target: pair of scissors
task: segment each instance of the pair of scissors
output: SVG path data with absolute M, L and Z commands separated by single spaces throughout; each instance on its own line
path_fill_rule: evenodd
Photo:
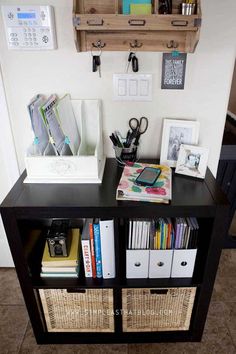
M 131 118 L 129 121 L 129 127 L 131 128 L 132 132 L 130 135 L 131 139 L 134 139 L 135 137 L 134 145 L 138 145 L 139 140 L 140 136 L 146 132 L 148 128 L 148 120 L 146 117 L 142 117 L 139 119 L 135 118 Z

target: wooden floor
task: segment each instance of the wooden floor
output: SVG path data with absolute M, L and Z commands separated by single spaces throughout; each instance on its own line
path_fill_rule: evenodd
M 0 268 L 0 353 L 4 354 L 27 353 L 27 354 L 36 353 L 51 354 L 56 353 L 101 354 L 99 353 L 130 354 L 165 354 L 200 354 L 212 354 L 216 353 L 223 354 L 236 354 L 236 249 L 223 250 L 219 268 L 204 333 L 202 343 L 168 343 L 146 344 L 140 344 L 86 345 L 37 345 L 34 338 L 25 307 L 17 277 L 14 269 L 4 268 Z

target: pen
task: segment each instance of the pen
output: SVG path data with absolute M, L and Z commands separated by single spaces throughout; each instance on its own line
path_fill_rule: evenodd
M 121 135 L 117 130 L 116 132 L 115 130 L 114 135 L 117 141 L 117 146 L 123 148 L 124 147 L 123 144 Z
M 112 135 L 109 136 L 109 137 L 111 140 L 114 146 L 117 146 L 117 142 L 114 136 Z

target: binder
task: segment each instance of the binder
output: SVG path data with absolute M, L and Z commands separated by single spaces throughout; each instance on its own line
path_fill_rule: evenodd
M 115 278 L 115 253 L 114 232 L 114 220 L 100 220 L 100 228 L 101 250 L 102 262 L 103 278 L 106 279 L 111 278 Z
M 188 277 L 186 278 L 191 278 L 193 274 L 195 262 L 197 251 L 197 249 L 177 249 L 179 250 L 174 250 L 172 266 L 171 275 L 172 278 L 183 278 Z
M 149 271 L 149 278 L 170 278 L 171 272 L 172 260 L 173 254 L 173 250 L 150 250 Z
M 129 278 L 148 278 L 149 260 L 149 250 L 126 250 L 126 277 Z

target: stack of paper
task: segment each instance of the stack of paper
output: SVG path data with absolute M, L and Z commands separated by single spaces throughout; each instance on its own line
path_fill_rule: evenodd
M 76 155 L 78 152 L 80 140 L 78 129 L 71 102 L 69 95 L 67 95 L 60 99 L 54 94 L 47 98 L 42 95 L 38 95 L 33 98 L 28 106 L 28 109 L 30 116 L 32 128 L 34 135 L 34 142 L 28 150 L 28 156 L 35 156 L 39 155 L 42 156 L 59 155 L 61 156 Z

